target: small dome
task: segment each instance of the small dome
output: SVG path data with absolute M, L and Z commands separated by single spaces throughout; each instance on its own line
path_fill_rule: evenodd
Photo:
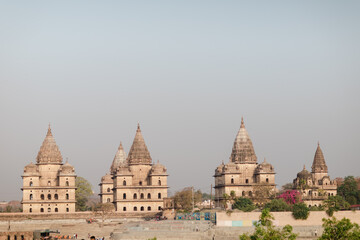
M 158 162 L 159 163 L 154 164 L 151 169 L 151 174 L 166 174 L 167 172 L 167 171 L 166 167 Z
M 108 172 L 106 175 L 101 178 L 101 183 L 112 183 L 113 182 L 112 177 Z
M 255 172 L 258 173 L 274 173 L 274 169 L 272 165 L 270 163 L 266 162 L 266 159 L 264 159 L 264 161 L 256 167 L 256 168 Z
M 37 170 L 37 166 L 31 162 L 31 163 L 25 166 L 24 171 L 26 173 L 35 173 L 39 170 Z
M 225 166 L 223 162 L 222 163 L 222 164 L 217 167 L 215 171 L 215 174 L 221 174 L 223 172 L 224 166 Z
M 229 173 L 234 172 L 238 172 L 239 168 L 238 165 L 233 162 L 228 162 L 230 163 L 225 164 L 223 168 L 223 172 Z
M 311 178 L 311 174 L 310 172 L 306 170 L 305 165 L 304 166 L 304 167 L 302 171 L 297 174 L 297 177 L 301 179 L 304 179 Z
M 70 174 L 75 172 L 74 167 L 67 162 L 60 168 L 60 172 L 64 174 Z

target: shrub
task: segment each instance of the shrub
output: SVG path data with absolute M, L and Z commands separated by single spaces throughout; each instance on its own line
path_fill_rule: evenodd
M 280 198 L 278 199 L 274 199 L 270 201 L 271 202 L 265 204 L 265 208 L 267 208 L 272 212 L 290 211 L 291 209 L 291 207 L 286 203 L 284 199 Z
M 346 202 L 344 198 L 338 195 L 336 196 L 331 196 L 326 200 L 324 202 L 325 207 L 327 215 L 331 217 L 332 217 L 334 212 L 340 210 L 346 210 L 350 208 L 350 204 L 347 202 Z
M 338 221 L 334 216 L 333 218 L 329 219 L 327 219 L 323 218 L 323 226 L 324 230 L 322 236 L 318 239 L 321 240 L 330 240 L 334 239 L 339 240 L 356 240 L 360 239 L 360 230 L 359 226 L 355 223 L 350 223 L 352 222 L 348 219 L 344 218 L 343 219 Z
M 254 211 L 255 207 L 253 203 L 250 199 L 246 198 L 239 197 L 234 200 L 234 204 L 232 206 L 233 209 L 237 209 L 246 212 Z
M 300 202 L 301 198 L 301 195 L 299 191 L 295 190 L 288 190 L 277 197 L 280 198 L 284 199 L 285 202 L 289 204 L 294 204 Z
M 306 220 L 308 218 L 309 212 L 309 208 L 305 205 L 307 204 L 300 202 L 302 203 L 298 203 L 294 204 L 292 209 L 292 213 L 295 219 L 301 219 Z
M 295 240 L 297 235 L 297 234 L 293 233 L 292 231 L 292 227 L 289 225 L 284 226 L 282 229 L 278 228 L 275 228 L 272 222 L 274 218 L 271 214 L 269 210 L 270 209 L 264 208 L 260 216 L 259 222 L 255 223 L 254 222 L 255 228 L 255 232 L 251 235 L 247 234 L 243 234 L 239 236 L 239 239 L 242 240 L 265 239 L 263 240 Z

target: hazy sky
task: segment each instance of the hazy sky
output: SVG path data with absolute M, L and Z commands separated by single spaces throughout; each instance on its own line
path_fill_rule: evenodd
M 158 160 L 168 168 L 170 193 L 190 185 L 210 193 L 215 168 L 223 161 L 228 162 L 242 115 L 260 163 L 265 157 L 276 169 L 276 182 L 279 186 L 292 181 L 305 164 L 309 171 L 319 140 L 332 178 L 359 174 L 360 148 L 359 144 L 360 128 L 360 1 L 147 1 L 0 1 L 0 200 L 21 199 L 23 166 L 35 161 L 50 121 L 55 138 L 63 156 L 74 166 L 78 175 L 87 178 L 98 193 L 100 179 L 108 170 L 121 140 L 128 154 L 139 121 L 148 148 L 154 161 Z

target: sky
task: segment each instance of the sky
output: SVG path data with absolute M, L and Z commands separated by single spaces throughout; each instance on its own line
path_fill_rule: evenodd
M 215 1 L 209 0 L 185 1 L 23 1 L 0 1 L 0 201 L 21 200 L 22 175 L 24 166 L 35 161 L 49 124 L 64 159 L 74 166 L 77 174 L 89 180 L 98 193 L 100 179 L 109 169 L 120 142 L 128 154 L 139 122 L 146 143 L 154 162 L 159 161 L 167 167 L 170 195 L 190 185 L 209 194 L 215 169 L 223 161 L 228 163 L 233 143 L 243 116 L 246 128 L 252 140 L 259 163 L 265 158 L 275 167 L 278 188 L 293 180 L 304 165 L 310 170 L 318 141 L 323 151 L 331 178 L 353 175 L 359 177 L 360 161 L 359 137 L 360 133 L 360 1 Z

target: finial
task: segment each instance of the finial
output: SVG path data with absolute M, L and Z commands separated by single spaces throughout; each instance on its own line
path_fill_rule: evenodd
M 318 148 L 320 145 L 319 140 L 318 142 Z
M 264 158 L 264 163 L 266 163 L 266 158 Z
M 137 129 L 140 130 L 140 125 L 138 121 Z
M 224 165 L 224 160 L 222 160 L 222 165 Z
M 51 135 L 51 125 L 49 121 L 48 128 L 47 135 Z
M 242 116 L 241 121 L 241 127 L 239 128 L 244 128 L 245 126 L 244 125 L 244 121 Z
M 68 157 L 66 157 L 66 163 L 68 163 Z
M 306 170 L 306 167 L 304 163 L 303 171 L 304 170 Z

